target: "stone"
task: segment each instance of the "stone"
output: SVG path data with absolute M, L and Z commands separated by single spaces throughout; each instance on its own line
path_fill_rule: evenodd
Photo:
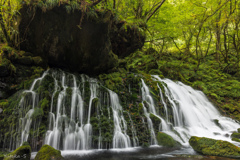
M 38 152 L 34 160 L 53 160 L 51 159 L 58 160 L 64 160 L 64 159 L 61 155 L 61 151 L 57 150 L 52 147 L 48 145 L 43 145 L 39 151 Z
M 233 134 L 232 132 L 231 138 L 236 138 L 240 139 L 240 133 L 234 132 Z
M 48 64 L 52 67 L 65 68 L 73 71 L 85 73 L 92 75 L 102 72 L 106 72 L 117 65 L 118 60 L 116 55 L 114 55 L 111 49 L 111 42 L 109 37 L 111 24 L 111 14 L 107 12 L 95 12 L 99 15 L 99 19 L 84 17 L 80 26 L 79 22 L 83 14 L 81 10 L 75 10 L 74 12 L 68 13 L 65 5 L 60 5 L 44 12 L 38 7 L 34 10 L 29 10 L 29 6 L 23 6 L 20 11 L 21 15 L 21 20 L 19 24 L 19 35 L 22 42 L 20 45 L 20 49 L 34 54 L 34 56 L 39 56 L 46 60 Z M 32 18 L 33 14 L 35 18 Z M 25 25 L 30 23 L 30 25 Z
M 19 57 L 17 61 L 19 64 L 27 65 L 31 65 L 33 62 L 32 57 L 28 56 L 22 56 L 24 57 Z
M 212 139 L 204 137 L 200 137 L 192 136 L 189 140 L 189 144 L 191 145 L 194 150 L 202 154 L 207 155 L 216 156 L 231 157 L 240 158 L 240 148 L 229 142 L 225 141 Z
M 180 145 L 179 143 L 175 141 L 172 137 L 167 134 L 162 132 L 158 132 L 157 137 L 158 144 L 166 147 L 179 147 Z
M 240 128 L 237 129 L 238 133 L 240 133 Z
M 24 5 L 20 11 L 20 22 L 18 23 L 20 42 L 20 49 L 32 53 L 34 57 L 40 56 L 51 67 L 64 68 L 74 72 L 79 72 L 91 75 L 97 75 L 109 72 L 118 66 L 118 57 L 123 58 L 143 46 L 145 39 L 145 35 L 138 30 L 140 29 L 135 26 L 126 26 L 127 30 L 123 29 L 123 25 L 126 25 L 126 22 L 118 22 L 111 11 L 102 11 L 96 10 L 92 11 L 97 16 L 87 16 L 92 13 L 83 12 L 80 10 L 75 9 L 74 12 L 67 12 L 66 8 L 66 4 L 61 4 L 49 9 L 44 12 L 40 7 L 28 5 Z
M 32 57 L 32 58 L 34 65 L 39 66 L 45 67 L 46 65 L 44 61 L 40 56 L 35 56 L 37 57 Z
M 4 65 L 0 65 L 0 77 L 5 77 L 9 75 L 9 71 L 8 67 Z
M 23 145 L 18 148 L 9 154 L 5 156 L 4 160 L 30 160 L 31 156 L 31 149 L 30 145 L 26 142 L 24 142 Z

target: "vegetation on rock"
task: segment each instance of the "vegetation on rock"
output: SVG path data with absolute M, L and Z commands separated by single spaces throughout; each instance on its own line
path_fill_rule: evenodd
M 57 150 L 52 147 L 48 145 L 43 145 L 39 151 L 38 152 L 34 160 L 53 160 L 51 159 L 58 160 L 64 160 L 64 159 L 61 155 L 61 151 Z
M 240 157 L 240 148 L 234 145 L 229 142 L 220 140 L 216 140 L 208 138 L 202 137 L 198 137 L 194 136 L 190 138 L 189 143 L 195 151 L 196 151 L 205 155 L 221 156 L 228 157 Z
M 4 160 L 18 160 L 16 159 L 23 160 L 30 160 L 31 154 L 31 149 L 30 145 L 26 142 L 25 142 L 21 145 L 23 146 L 21 146 L 12 152 L 5 156 Z
M 158 132 L 157 137 L 158 144 L 162 146 L 169 147 L 179 147 L 180 145 L 179 143 L 175 141 L 172 137 L 167 134 L 162 132 Z

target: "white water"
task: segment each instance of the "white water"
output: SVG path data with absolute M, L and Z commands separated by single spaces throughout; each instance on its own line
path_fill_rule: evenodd
M 70 120 L 68 120 L 67 116 L 65 102 L 67 97 L 66 91 L 68 87 L 65 84 L 66 78 L 65 74 L 62 74 L 61 82 L 63 89 L 60 93 L 57 98 L 56 115 L 52 110 L 53 106 L 51 106 L 50 115 L 50 120 L 49 129 L 46 134 L 45 140 L 45 144 L 48 144 L 58 149 L 69 150 L 85 150 L 92 149 L 92 135 L 93 130 L 91 122 L 91 113 L 94 108 L 92 108 L 94 99 L 99 99 L 99 93 L 100 95 L 98 80 L 81 75 L 81 83 L 77 84 L 76 76 L 72 75 L 73 82 L 68 82 L 72 85 L 71 104 L 70 111 L 71 109 Z M 114 125 L 113 148 L 124 148 L 131 147 L 131 143 L 129 137 L 126 132 L 127 127 L 125 123 L 125 120 L 122 114 L 122 109 L 120 104 L 118 98 L 117 94 L 109 90 L 108 89 L 109 95 L 106 99 L 111 102 L 108 105 L 108 111 L 110 107 L 113 114 Z M 90 94 L 90 98 L 87 106 L 84 106 L 84 103 L 88 103 L 84 99 L 84 86 L 87 81 L 89 84 Z M 102 148 L 101 127 L 99 132 L 98 145 L 99 150 Z M 65 126 L 64 132 L 62 125 L 66 125 Z M 81 86 L 83 88 L 81 93 L 80 89 Z M 55 86 L 55 89 L 61 88 Z M 57 81 L 56 78 L 58 77 L 54 77 L 55 81 Z M 53 91 L 55 93 L 58 91 Z M 63 148 L 60 146 L 63 145 Z M 120 124 L 124 124 L 123 126 Z M 53 103 L 50 104 L 54 105 Z M 53 102 L 53 96 L 52 99 Z
M 170 102 L 173 112 L 174 121 L 173 122 L 173 129 L 179 133 L 181 137 L 177 136 L 173 131 L 167 130 L 166 132 L 182 144 L 184 145 L 188 145 L 188 139 L 192 136 L 208 137 L 210 138 L 226 140 L 231 142 L 231 139 L 225 135 L 229 134 L 230 136 L 232 131 L 236 131 L 236 129 L 240 127 L 240 125 L 231 119 L 226 117 L 221 116 L 219 112 L 201 91 L 194 90 L 194 89 L 180 82 L 176 83 L 168 79 L 162 79 L 157 76 L 153 76 L 155 80 L 165 83 L 164 87 L 166 99 Z M 214 123 L 214 120 L 218 120 L 221 127 L 220 127 Z M 163 105 L 167 105 L 166 104 L 162 97 L 162 99 Z
M 53 71 L 47 71 L 39 78 L 35 80 L 29 90 L 24 91 L 24 95 L 20 101 L 19 105 L 23 110 L 27 110 L 20 119 L 21 124 L 18 130 L 21 132 L 20 140 L 15 140 L 11 135 L 11 147 L 15 143 L 19 145 L 29 139 L 29 134 L 31 127 L 38 130 L 41 122 L 33 121 L 32 116 L 37 110 L 41 99 L 36 91 L 39 86 L 46 75 L 50 75 L 54 80 L 54 90 L 52 94 L 49 112 L 49 118 L 44 143 L 52 146 L 57 149 L 66 150 L 82 150 L 110 148 L 114 149 L 135 147 L 142 146 L 138 136 L 140 134 L 137 128 L 133 118 L 128 110 L 124 110 L 121 101 L 116 93 L 102 86 L 97 79 L 91 78 L 85 75 L 76 76 L 68 73 Z M 226 140 L 231 142 L 231 139 L 225 135 L 230 135 L 232 131 L 236 131 L 240 125 L 228 117 L 223 117 L 202 92 L 194 89 L 180 82 L 176 83 L 168 79 L 162 79 L 157 76 L 152 76 L 153 80 L 160 82 L 162 86 L 157 85 L 159 90 L 159 95 L 160 99 L 156 100 L 151 93 L 151 89 L 147 86 L 143 79 L 141 81 L 141 99 L 143 106 L 142 125 L 148 129 L 150 134 L 149 144 L 153 145 L 157 145 L 155 125 L 159 130 L 168 134 L 183 145 L 189 146 L 188 141 L 191 136 L 209 137 L 210 138 Z M 107 117 L 108 121 L 112 121 L 112 138 L 111 143 L 104 143 L 104 132 L 102 127 L 96 129 L 91 122 L 91 118 L 97 118 L 98 126 L 103 116 Z M 160 124 L 153 124 L 151 116 L 152 114 L 162 122 Z M 163 110 L 159 110 L 159 103 L 161 103 Z M 220 127 L 213 121 L 218 120 Z M 89 84 L 88 91 L 85 87 Z M 131 93 L 130 85 L 129 88 L 129 93 Z M 128 123 L 125 119 L 130 119 Z

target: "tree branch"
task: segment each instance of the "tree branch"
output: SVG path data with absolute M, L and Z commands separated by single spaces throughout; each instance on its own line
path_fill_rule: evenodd
M 159 5 L 154 9 L 156 10 L 152 10 L 154 11 L 148 15 L 146 19 L 146 22 L 148 22 L 148 20 L 159 10 L 157 9 L 161 9 L 160 8 L 166 0 L 162 0 L 160 4 L 159 2 Z
M 97 1 L 92 3 L 90 6 L 93 7 L 100 3 L 102 0 L 97 0 Z

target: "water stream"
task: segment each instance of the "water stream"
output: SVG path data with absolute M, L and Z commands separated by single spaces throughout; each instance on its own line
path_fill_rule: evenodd
M 153 81 L 157 82 L 158 95 L 159 99 L 151 93 L 151 89 L 143 79 L 139 82 L 141 86 L 140 102 L 137 102 L 139 108 L 142 103 L 142 115 L 139 115 L 139 121 L 134 119 L 135 115 L 128 110 L 123 104 L 118 94 L 102 85 L 97 79 L 89 77 L 85 75 L 77 75 L 57 70 L 50 70 L 45 72 L 42 76 L 34 81 L 30 89 L 23 92 L 19 105 L 21 109 L 25 111 L 20 119 L 20 123 L 17 130 L 21 132 L 20 138 L 12 137 L 18 135 L 11 135 L 10 147 L 14 148 L 12 144 L 19 144 L 29 140 L 29 135 L 32 130 L 38 131 L 42 122 L 33 118 L 38 112 L 41 112 L 41 105 L 45 97 L 41 96 L 43 94 L 38 92 L 42 82 L 47 78 L 52 79 L 52 88 L 49 106 L 47 126 L 47 130 L 44 134 L 44 138 L 43 144 L 48 144 L 57 149 L 64 150 L 70 150 L 113 149 L 139 147 L 143 144 L 141 135 L 146 131 L 140 129 L 139 125 L 143 128 L 145 125 L 150 137 L 147 140 L 150 145 L 158 145 L 156 136 L 159 131 L 167 133 L 184 146 L 189 147 L 188 141 L 191 136 L 200 136 L 231 141 L 229 135 L 240 127 L 240 125 L 233 120 L 229 118 L 222 116 L 219 112 L 201 91 L 198 91 L 180 82 L 175 82 L 168 79 L 162 79 L 157 75 L 152 76 Z M 153 121 L 153 117 L 159 120 L 159 124 Z M 131 94 L 131 88 L 129 84 L 128 90 Z M 38 139 L 34 143 L 38 144 Z M 34 133 L 38 136 L 38 132 Z

